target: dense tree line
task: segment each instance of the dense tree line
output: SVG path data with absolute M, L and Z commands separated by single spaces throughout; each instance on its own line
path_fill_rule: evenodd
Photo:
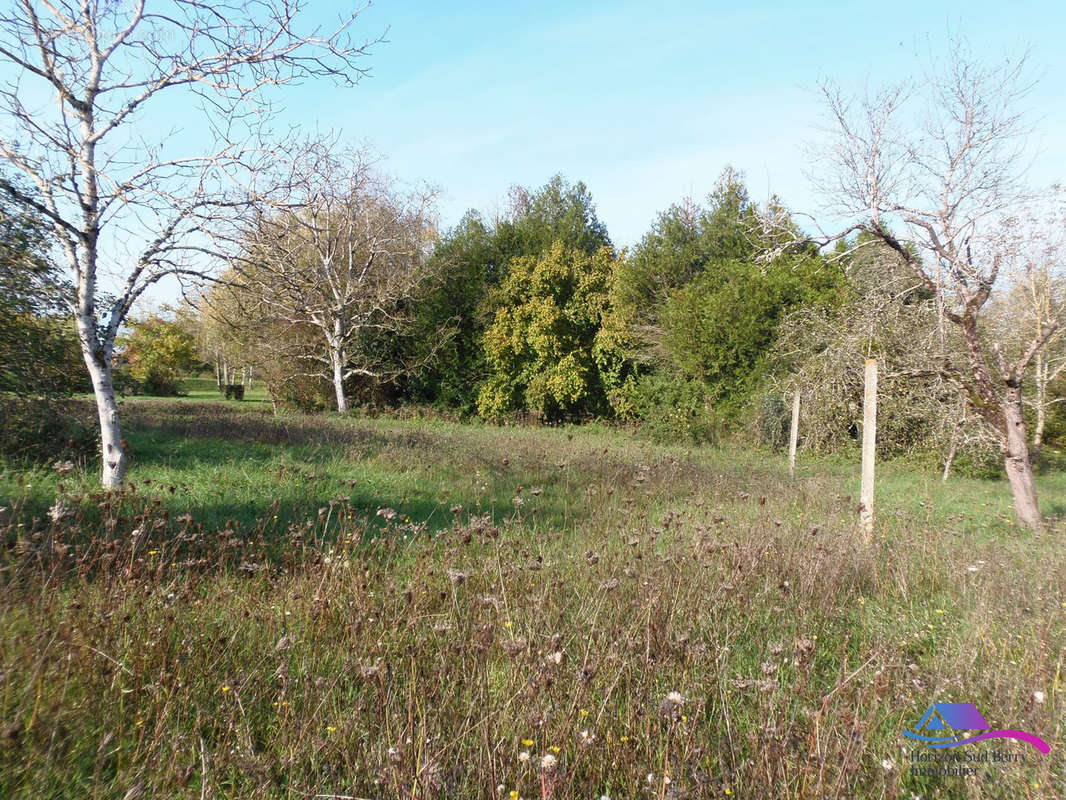
M 835 304 L 842 274 L 811 248 L 764 260 L 768 244 L 739 173 L 726 169 L 704 208 L 690 201 L 667 210 L 631 254 L 615 249 L 586 186 L 557 176 L 540 189 L 512 188 L 508 212 L 489 222 L 473 210 L 428 249 L 404 245 L 402 259 L 392 249 L 367 247 L 371 238 L 405 241 L 394 229 L 403 221 L 395 216 L 376 233 L 352 232 L 350 219 L 306 211 L 303 236 L 326 248 L 309 257 L 290 232 L 271 241 L 259 234 L 227 281 L 205 296 L 201 341 L 246 343 L 231 359 L 265 368 L 267 361 L 288 363 L 289 375 L 273 384 L 280 402 L 284 383 L 322 388 L 332 380 L 336 395 L 425 403 L 496 419 L 526 415 L 549 422 L 597 418 L 646 419 L 658 415 L 679 391 L 697 400 L 699 407 L 742 407 L 767 376 L 778 324 L 795 308 Z M 364 365 L 341 376 L 346 385 L 336 392 L 338 359 L 329 353 L 330 337 L 307 338 L 317 326 L 331 333 L 337 320 L 363 320 L 345 342 L 345 363 Z M 364 210 L 366 186 L 350 186 L 347 196 L 328 202 Z M 296 393 L 311 404 L 327 405 L 319 390 Z M 374 183 L 374 209 L 387 205 L 381 183 Z M 308 258 L 317 266 L 305 277 L 300 271 Z M 287 285 L 294 287 L 284 300 L 271 301 Z M 424 233 L 422 218 L 405 223 Z M 221 326 L 240 335 L 211 334 Z M 354 263 L 337 264 L 340 251 Z M 349 296 L 341 297 L 334 288 L 342 283 Z M 323 367 L 306 369 L 316 357 Z M 346 226 L 344 236 L 330 224 Z
M 655 439 L 701 441 L 733 431 L 776 447 L 784 442 L 786 400 L 795 390 L 804 395 L 802 426 L 806 447 L 833 452 L 857 440 L 862 360 L 873 353 L 884 363 L 880 448 L 883 456 L 919 456 L 941 464 L 950 452 L 958 467 L 991 475 L 995 470 L 994 440 L 957 388 L 921 368 L 932 352 L 956 358 L 965 347 L 939 314 L 932 292 L 913 280 L 900 256 L 864 232 L 838 242 L 833 250 L 793 245 L 797 228 L 767 227 L 765 219 L 787 220 L 787 211 L 776 198 L 767 209 L 752 203 L 740 172 L 726 168 L 703 203 L 686 198 L 662 212 L 630 252 L 615 248 L 587 187 L 557 176 L 539 189 L 512 188 L 507 211 L 490 220 L 471 210 L 451 229 L 437 235 L 427 197 L 393 192 L 391 184 L 359 163 L 345 191 L 312 210 L 259 215 L 241 256 L 197 301 L 170 312 L 136 315 L 116 342 L 116 383 L 124 393 L 178 394 L 182 374 L 213 370 L 219 387 L 257 382 L 266 387 L 276 408 L 336 409 L 339 395 L 359 406 L 421 405 L 468 417 L 553 422 L 605 419 L 633 425 Z M 87 391 L 77 339 L 54 284 L 62 281 L 49 259 L 48 230 L 35 218 L 5 207 L 2 231 L 0 345 L 4 350 L 3 392 L 25 396 Z M 1056 341 L 1043 358 L 1045 380 L 1030 411 L 1042 440 L 1054 443 L 1066 433 L 1061 345 Z M 1057 275 L 1048 272 L 1019 282 L 1001 302 L 1021 304 L 1040 281 L 1058 303 Z M 341 390 L 330 335 L 337 319 L 348 320 Z
M 527 419 L 554 422 L 605 419 L 634 425 L 652 438 L 699 441 L 735 431 L 776 447 L 783 444 L 786 400 L 796 390 L 805 396 L 802 425 L 806 447 L 833 452 L 857 441 L 862 361 L 874 354 L 885 364 L 880 447 L 883 456 L 911 455 L 941 464 L 950 456 L 956 467 L 985 475 L 995 471 L 995 440 L 960 390 L 927 369 L 930 354 L 959 359 L 966 346 L 942 317 L 932 293 L 912 277 L 903 258 L 865 232 L 840 240 L 829 250 L 794 243 L 802 237 L 777 198 L 764 208 L 752 203 L 741 173 L 727 167 L 703 203 L 686 198 L 662 212 L 631 252 L 615 248 L 586 186 L 557 176 L 539 189 L 514 187 L 506 210 L 491 220 L 474 210 L 412 257 L 392 258 L 379 285 L 419 287 L 419 292 L 363 293 L 357 301 L 383 315 L 382 325 L 371 322 L 347 343 L 346 361 L 367 366 L 345 376 L 344 395 L 365 406 L 413 404 L 499 421 Z M 203 299 L 197 334 L 205 362 L 224 344 L 227 362 L 246 365 L 266 383 L 276 407 L 337 408 L 334 364 L 311 314 L 352 313 L 338 304 L 280 316 L 261 304 L 264 288 L 247 282 L 254 268 L 240 267 Z M 1062 375 L 1050 373 L 1040 431 L 1052 441 L 1064 433 L 1054 400 L 1063 395 Z M 273 256 L 275 264 L 294 263 L 289 242 Z M 1053 346 L 1045 363 L 1058 364 Z
M 739 173 L 727 168 L 703 204 L 686 200 L 662 213 L 631 253 L 615 248 L 586 188 L 557 177 L 538 190 L 514 188 L 507 211 L 490 220 L 474 212 L 441 236 L 428 191 L 402 191 L 362 157 L 319 137 L 273 135 L 275 87 L 315 77 L 350 86 L 361 77 L 370 42 L 359 45 L 350 34 L 358 11 L 326 30 L 306 28 L 301 6 L 179 3 L 172 14 L 154 15 L 137 5 L 87 4 L 74 11 L 26 2 L 0 17 L 0 50 L 14 77 L 0 97 L 12 125 L 0 139 L 4 199 L 0 315 L 0 390 L 6 398 L 73 390 L 66 361 L 78 352 L 96 402 L 102 486 L 121 486 L 128 465 L 115 389 L 174 392 L 176 374 L 193 366 L 192 341 L 226 392 L 259 373 L 276 406 L 348 408 L 353 404 L 420 402 L 494 419 L 531 417 L 550 422 L 603 418 L 631 421 L 656 436 L 702 438 L 745 424 L 775 442 L 785 394 L 818 394 L 817 407 L 852 408 L 855 356 L 876 354 L 891 370 L 899 400 L 887 444 L 905 451 L 939 446 L 950 429 L 949 464 L 966 429 L 980 429 L 999 445 L 1021 523 L 1041 528 L 1032 464 L 1060 431 L 1066 310 L 1063 288 L 1063 203 L 1042 192 L 1040 210 L 1018 166 L 1026 132 L 1018 106 L 1031 84 L 1022 58 L 987 67 L 954 42 L 950 59 L 919 85 L 850 96 L 828 81 L 822 87 L 831 125 L 814 178 L 847 225 L 817 239 L 799 229 L 782 203 L 752 204 Z M 154 142 L 129 134 L 164 97 L 178 99 L 200 101 L 211 135 L 187 152 L 180 136 Z M 216 281 L 193 312 L 130 321 L 134 307 L 159 280 Z M 853 427 L 824 417 L 808 439 L 815 447 L 848 440 Z M 50 93 L 54 103 L 25 104 L 22 82 Z M 892 287 L 895 266 L 920 287 Z M 76 352 L 60 312 L 74 322 Z M 105 252 L 118 234 L 125 254 Z M 858 277 L 872 264 L 873 282 Z

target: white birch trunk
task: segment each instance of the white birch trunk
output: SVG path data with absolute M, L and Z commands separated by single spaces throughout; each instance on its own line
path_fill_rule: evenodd
M 330 354 L 332 370 L 332 378 L 335 391 L 337 410 L 342 413 L 348 412 L 348 403 L 345 391 L 344 382 L 344 359 L 342 350 L 331 345 L 330 350 Z
M 92 318 L 83 312 L 76 314 L 76 321 L 84 359 L 91 379 L 97 408 L 100 430 L 102 463 L 101 482 L 104 489 L 116 489 L 123 483 L 128 463 L 128 459 L 123 444 L 117 404 L 113 385 L 110 348 L 101 345 Z
M 338 316 L 333 319 L 333 329 L 328 338 L 332 371 L 332 376 L 335 392 L 338 412 L 347 413 L 348 405 L 344 384 L 344 375 L 346 356 L 344 349 L 344 320 Z

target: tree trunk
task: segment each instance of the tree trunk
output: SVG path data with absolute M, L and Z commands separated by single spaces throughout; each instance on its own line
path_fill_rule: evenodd
M 344 372 L 346 360 L 344 349 L 344 319 L 339 315 L 332 318 L 332 331 L 327 332 L 327 339 L 330 352 L 333 380 L 338 411 L 345 414 L 348 410 L 348 404 L 344 386 Z
M 330 348 L 330 354 L 332 369 L 332 376 L 336 396 L 337 410 L 342 413 L 348 412 L 348 404 L 344 384 L 344 359 L 342 350 L 331 345 Z
M 106 489 L 116 489 L 123 483 L 128 463 L 127 455 L 123 446 L 118 412 L 109 360 L 99 347 L 93 349 L 83 344 L 84 359 L 91 379 L 97 407 L 101 439 L 102 469 L 101 478 L 102 486 Z
M 223 386 L 222 373 L 221 358 L 220 354 L 216 350 L 215 356 L 216 378 L 216 382 L 218 390 L 221 394 L 224 390 Z
M 1019 386 L 1008 387 L 1002 406 L 1006 429 L 1004 447 L 1005 467 L 1012 490 L 1016 517 L 1019 523 L 1035 532 L 1041 532 L 1042 523 L 1037 501 L 1036 489 L 1022 412 L 1021 391 Z
M 1033 443 L 1030 455 L 1030 463 L 1035 464 L 1038 459 L 1043 440 L 1043 436 L 1046 425 L 1047 407 L 1047 373 L 1046 364 L 1041 353 L 1037 353 L 1035 357 L 1035 367 L 1036 421 L 1034 430 Z
M 944 465 L 941 479 L 942 483 L 946 483 L 949 478 L 954 459 L 957 453 L 958 445 L 957 438 L 953 436 L 948 454 L 947 455 Z

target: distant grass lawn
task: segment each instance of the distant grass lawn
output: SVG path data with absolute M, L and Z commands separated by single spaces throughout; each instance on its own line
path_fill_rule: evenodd
M 212 377 L 184 379 L 186 397 L 165 399 L 141 397 L 123 399 L 124 434 L 130 446 L 132 482 L 175 488 L 160 499 L 175 514 L 191 509 L 206 526 L 221 526 L 230 518 L 249 524 L 273 504 L 285 519 L 316 510 L 321 504 L 341 497 L 368 514 L 389 506 L 436 529 L 450 523 L 450 506 L 505 515 L 513 512 L 512 498 L 517 487 L 539 486 L 544 492 L 538 504 L 542 522 L 560 528 L 582 522 L 598 508 L 585 491 L 630 470 L 633 464 L 666 458 L 685 463 L 677 481 L 659 487 L 652 501 L 653 511 L 699 495 L 707 474 L 718 470 L 737 475 L 739 481 L 784 481 L 784 456 L 735 448 L 659 447 L 601 426 L 576 426 L 563 429 L 466 425 L 430 420 L 367 419 L 333 414 L 273 416 L 265 390 L 256 386 L 243 401 L 221 399 Z M 903 463 L 879 465 L 877 496 L 878 515 L 888 522 L 899 516 L 977 533 L 1000 530 L 1014 518 L 1007 481 L 953 477 L 945 484 L 935 472 L 921 472 Z M 60 478 L 47 467 L 29 471 L 10 465 L 0 471 L 0 502 L 17 494 L 40 512 L 53 501 Z M 797 486 L 813 478 L 858 503 L 858 465 L 841 458 L 813 459 L 800 454 Z M 1066 516 L 1066 471 L 1037 476 L 1042 510 L 1054 519 Z M 93 470 L 80 470 L 62 482 L 82 493 L 92 493 L 97 479 Z M 15 485 L 18 474 L 30 479 L 21 489 Z
M 204 376 L 183 378 L 180 383 L 180 388 L 184 395 L 182 399 L 206 401 L 219 401 L 223 396 L 218 390 L 216 381 L 213 376 L 203 377 Z M 233 401 L 259 404 L 270 402 L 265 386 L 262 382 L 253 380 L 252 387 L 245 393 L 243 401 Z
M 1038 485 L 1049 528 L 1039 538 L 1016 528 L 1007 481 L 948 480 L 894 463 L 879 467 L 876 541 L 865 548 L 857 531 L 858 467 L 847 459 L 800 459 L 796 478 L 788 478 L 783 455 L 739 448 L 660 447 L 601 426 L 538 428 L 297 414 L 274 417 L 263 397 L 224 402 L 210 378 L 190 381 L 187 399 L 124 399 L 121 410 L 131 457 L 130 486 L 117 496 L 99 493 L 91 466 L 61 476 L 49 467 L 0 466 L 0 797 L 383 798 L 802 798 L 1061 798 L 1066 796 L 1066 699 L 1061 682 L 1066 659 L 1066 473 L 1040 475 Z M 1029 730 L 1052 744 L 1048 757 L 1017 741 L 968 746 L 964 752 L 1024 754 L 1025 764 L 980 764 L 977 777 L 930 777 L 911 774 L 913 742 L 902 737 L 934 700 L 974 703 L 993 727 Z

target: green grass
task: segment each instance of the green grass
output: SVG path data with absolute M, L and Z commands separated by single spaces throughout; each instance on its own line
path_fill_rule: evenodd
M 746 449 L 658 447 L 606 428 L 505 428 L 427 420 L 356 419 L 333 415 L 272 417 L 268 405 L 190 399 L 125 401 L 123 417 L 132 460 L 130 488 L 112 497 L 97 492 L 91 472 L 4 467 L 0 476 L 0 727 L 0 797 L 201 797 L 534 798 L 875 797 L 1058 798 L 1066 784 L 1061 676 L 1066 647 L 1066 560 L 1062 545 L 1066 475 L 1051 472 L 1038 478 L 1049 529 L 1037 538 L 1014 526 L 1007 482 L 940 478 L 890 463 L 879 468 L 876 541 L 867 548 L 857 534 L 858 469 L 846 460 L 804 460 L 791 480 L 780 456 Z M 1024 766 L 983 766 L 976 780 L 910 776 L 902 727 L 912 726 L 932 700 L 973 701 L 993 726 L 1032 730 L 1053 745 L 1049 757 L 1012 743 L 968 747 L 1027 754 Z
M 184 394 L 183 399 L 189 400 L 212 401 L 220 401 L 222 397 L 217 388 L 216 380 L 213 376 L 205 377 L 200 376 L 196 377 L 186 377 L 181 380 L 180 389 Z M 269 395 L 264 384 L 260 381 L 253 381 L 252 387 L 246 391 L 243 401 L 229 401 L 250 404 L 270 404 Z
M 188 376 L 181 379 L 178 385 L 180 396 L 164 399 L 188 402 L 219 402 L 258 407 L 265 405 L 270 408 L 270 398 L 264 383 L 260 381 L 253 381 L 251 389 L 247 390 L 242 400 L 226 400 L 218 390 L 215 376 Z M 124 400 L 134 402 L 156 402 L 162 399 L 148 395 L 127 395 Z M 83 395 L 88 399 L 92 395 Z
M 425 420 L 353 419 L 332 414 L 272 416 L 268 402 L 219 400 L 212 378 L 190 379 L 190 397 L 167 400 L 143 398 L 123 402 L 123 416 L 132 465 L 129 478 L 136 485 L 176 488 L 161 494 L 162 503 L 175 514 L 191 509 L 206 526 L 220 526 L 232 518 L 247 526 L 276 501 L 286 519 L 316 510 L 322 504 L 341 497 L 365 513 L 389 506 L 436 530 L 451 523 L 447 508 L 458 503 L 470 511 L 490 511 L 497 516 L 510 514 L 515 488 L 539 486 L 545 492 L 538 503 L 542 521 L 561 528 L 584 522 L 596 508 L 583 492 L 589 477 L 595 486 L 651 458 L 670 458 L 693 468 L 654 499 L 657 510 L 697 494 L 700 471 L 726 469 L 766 482 L 781 479 L 783 458 L 757 450 L 655 446 L 600 426 L 524 429 Z M 991 531 L 1013 517 L 1008 483 L 953 477 L 943 484 L 937 474 L 916 472 L 903 463 L 879 466 L 877 503 L 883 515 L 903 515 L 928 525 L 950 524 L 970 534 Z M 27 470 L 10 464 L 0 472 L 0 499 L 23 496 L 38 514 L 49 508 L 61 482 L 69 493 L 92 493 L 97 477 L 87 468 L 61 480 L 50 468 Z M 801 455 L 797 479 L 831 479 L 840 492 L 858 500 L 858 466 L 841 459 L 806 459 Z M 1066 516 L 1066 473 L 1050 473 L 1037 478 L 1043 509 L 1052 516 Z M 20 474 L 28 486 L 17 487 Z

